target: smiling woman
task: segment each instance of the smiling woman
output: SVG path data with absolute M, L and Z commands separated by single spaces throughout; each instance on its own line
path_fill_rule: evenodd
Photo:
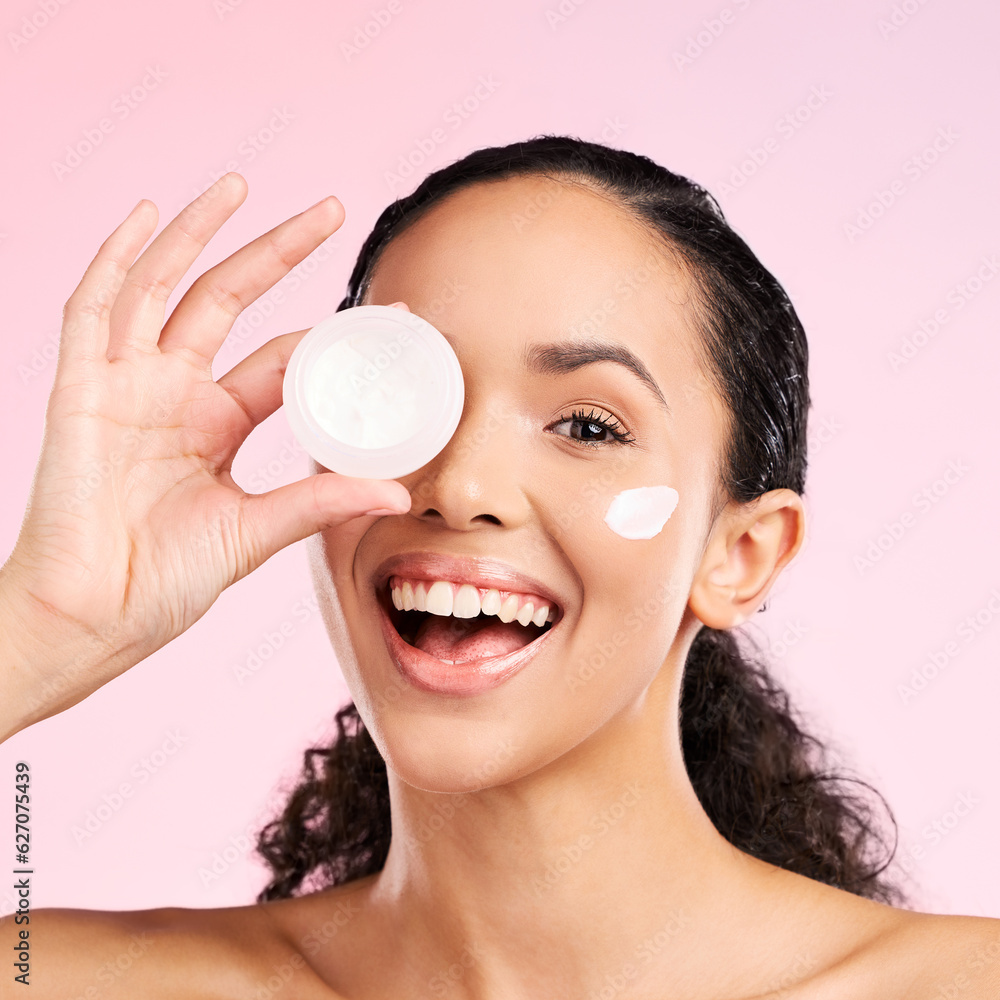
M 262 495 L 245 494 L 229 473 L 241 442 L 280 404 L 282 375 L 307 330 L 272 339 L 216 382 L 211 365 L 239 313 L 342 224 L 343 208 L 329 197 L 254 241 L 195 280 L 164 324 L 164 299 L 247 193 L 242 177 L 229 173 L 176 217 L 136 260 L 152 229 L 144 200 L 105 242 L 67 305 L 42 454 L 18 544 L 0 571 L 0 737 L 67 709 L 183 632 L 229 587 L 289 543 L 306 538 L 320 609 L 353 700 L 336 713 L 337 739 L 306 751 L 300 784 L 258 840 L 273 877 L 252 905 L 215 910 L 31 911 L 31 932 L 0 919 L 0 949 L 31 955 L 37 1000 L 81 994 L 142 941 L 141 962 L 106 997 L 214 996 L 271 996 L 296 976 L 290 995 L 318 1000 L 451 995 L 476 1000 L 504 997 L 867 998 L 996 997 L 1000 920 L 913 913 L 886 871 L 892 852 L 859 782 L 834 770 L 824 747 L 803 728 L 744 628 L 803 544 L 808 382 L 806 335 L 787 296 L 701 187 L 639 155 L 560 135 L 479 150 L 435 173 L 384 212 L 363 247 L 340 308 L 391 304 L 435 325 L 455 350 L 466 388 L 456 432 L 433 458 L 397 481 L 364 480 L 324 471 Z
M 490 927 L 496 961 L 516 978 L 579 997 L 669 916 L 700 928 L 683 961 L 675 945 L 642 970 L 642 984 L 669 992 L 697 980 L 689 996 L 756 996 L 772 984 L 887 996 L 900 977 L 880 946 L 917 918 L 885 871 L 892 856 L 862 782 L 834 770 L 822 745 L 807 733 L 740 624 L 752 617 L 803 541 L 808 383 L 806 338 L 791 302 L 702 188 L 638 155 L 560 135 L 470 153 L 383 211 L 361 251 L 340 309 L 375 302 L 409 308 L 442 330 L 461 360 L 467 391 L 463 421 L 446 449 L 403 482 L 413 498 L 409 514 L 368 525 L 343 524 L 310 539 L 311 564 L 327 628 L 354 699 L 336 715 L 337 739 L 306 751 L 301 782 L 257 844 L 274 875 L 257 899 L 280 903 L 290 934 L 301 936 L 343 889 L 364 906 L 362 923 L 387 935 L 415 926 L 389 956 L 372 946 L 380 972 L 347 971 L 337 959 L 318 969 L 364 992 L 397 983 L 399 967 L 433 970 Z M 614 501 L 649 490 L 670 501 L 650 531 L 611 533 Z M 575 941 L 559 977 L 545 956 Z M 631 781 L 641 790 L 627 809 L 617 802 Z M 465 289 L 442 303 L 442 287 Z
M 902 896 L 882 872 L 889 858 L 867 806 L 823 760 L 820 746 L 797 726 L 784 694 L 742 649 L 731 630 L 761 606 L 771 583 L 801 543 L 808 382 L 806 337 L 788 299 L 703 190 L 640 156 L 563 137 L 542 137 L 513 146 L 479 151 L 427 178 L 413 194 L 386 209 L 362 250 L 340 309 L 375 300 L 400 300 L 419 313 L 447 281 L 467 290 L 432 316 L 461 358 L 469 398 L 458 436 L 435 460 L 403 480 L 414 500 L 409 519 L 373 525 L 360 540 L 347 525 L 315 540 L 313 567 L 335 646 L 357 701 L 338 714 L 339 739 L 306 753 L 304 777 L 283 815 L 263 832 L 259 847 L 275 871 L 261 901 L 381 872 L 398 829 L 433 807 L 407 787 L 454 793 L 475 790 L 493 747 L 515 738 L 524 748 L 511 767 L 537 775 L 591 742 L 604 747 L 600 771 L 645 746 L 629 713 L 667 734 L 691 781 L 677 802 L 697 801 L 726 840 L 756 858 L 865 897 L 890 902 Z M 560 624 L 546 631 L 536 622 L 531 634 L 508 635 L 517 661 L 476 669 L 476 629 L 502 631 L 480 622 L 498 570 L 508 588 L 537 593 L 543 585 L 511 578 L 529 571 L 549 586 Z M 668 532 L 639 532 L 637 545 L 601 529 L 624 494 L 667 490 L 677 510 Z M 426 553 L 423 566 L 384 560 L 375 580 L 376 606 L 336 569 L 404 548 Z M 509 683 L 496 707 L 428 701 L 423 691 L 478 693 Z M 473 622 L 456 622 L 452 591 L 471 591 Z M 489 434 L 476 434 L 491 404 L 510 416 Z M 643 774 L 678 771 L 646 746 Z M 388 626 L 382 651 L 366 639 L 373 613 Z M 389 573 L 427 581 L 401 584 L 395 608 L 388 597 Z M 487 568 L 481 560 L 502 552 L 515 566 Z M 417 755 L 409 731 L 436 750 Z M 393 800 L 384 762 L 401 783 Z M 552 331 L 584 334 L 551 342 Z M 467 775 L 455 774 L 457 746 Z M 680 703 L 680 733 L 671 727 Z M 511 680 L 530 661 L 530 675 Z

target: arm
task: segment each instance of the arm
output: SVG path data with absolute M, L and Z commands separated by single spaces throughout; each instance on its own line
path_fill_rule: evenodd
M 5 961 L 3 996 L 17 997 L 16 990 L 26 983 L 29 989 L 23 994 L 31 1000 L 172 1000 L 182 995 L 186 1000 L 255 997 L 268 978 L 270 966 L 279 962 L 280 942 L 269 934 L 259 907 L 206 910 L 173 907 L 130 911 L 104 911 L 54 908 L 31 911 L 29 922 L 18 924 L 14 915 L 0 919 L 0 950 L 17 960 L 18 949 L 27 939 L 27 980 L 11 981 L 19 971 Z

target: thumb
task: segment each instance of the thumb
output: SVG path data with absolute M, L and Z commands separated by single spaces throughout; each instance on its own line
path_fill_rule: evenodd
M 312 475 L 297 482 L 279 487 L 267 493 L 247 497 L 244 503 L 243 518 L 249 548 L 256 568 L 281 549 L 324 529 L 370 513 L 377 515 L 407 513 L 412 502 L 409 493 L 403 485 L 394 481 L 356 478 L 328 472 Z

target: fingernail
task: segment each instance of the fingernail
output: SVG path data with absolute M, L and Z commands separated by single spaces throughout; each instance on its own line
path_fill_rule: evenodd
M 365 512 L 364 516 L 375 515 L 375 516 L 400 514 L 405 512 L 400 510 L 385 508 L 380 508 L 374 509 Z

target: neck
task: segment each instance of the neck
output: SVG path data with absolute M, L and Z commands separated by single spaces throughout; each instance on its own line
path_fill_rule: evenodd
M 621 981 L 638 990 L 670 986 L 680 991 L 744 985 L 731 961 L 737 948 L 745 949 L 767 916 L 768 900 L 790 875 L 739 852 L 718 833 L 695 794 L 682 759 L 674 691 L 653 688 L 639 705 L 627 708 L 586 741 L 541 769 L 505 784 L 456 795 L 426 792 L 404 783 L 390 770 L 392 841 L 385 866 L 373 882 L 371 899 L 411 968 L 421 970 L 426 987 L 449 986 L 453 997 L 568 995 L 587 997 Z M 773 947 L 774 924 L 767 929 Z

